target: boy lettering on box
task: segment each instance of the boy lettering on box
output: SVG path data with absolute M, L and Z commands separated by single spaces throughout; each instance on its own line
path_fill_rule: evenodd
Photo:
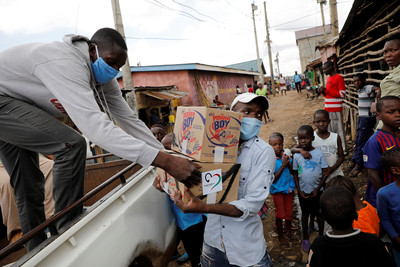
M 227 204 L 207 204 L 194 197 L 188 188 L 184 188 L 190 199 L 185 205 L 178 192 L 175 196 L 175 204 L 185 212 L 208 213 L 208 219 L 206 224 L 201 262 L 202 267 L 238 265 L 236 266 L 272 266 L 272 262 L 268 254 L 264 238 L 262 221 L 258 214 L 269 193 L 270 186 L 272 182 L 275 168 L 275 153 L 272 147 L 257 136 L 262 122 L 262 118 L 269 105 L 268 101 L 264 96 L 260 96 L 250 93 L 245 93 L 237 96 L 232 103 L 231 110 L 243 114 L 237 163 L 241 164 L 238 199 Z

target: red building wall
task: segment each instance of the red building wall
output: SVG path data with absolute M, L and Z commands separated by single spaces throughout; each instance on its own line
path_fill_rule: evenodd
M 236 84 L 240 87 L 243 92 L 247 91 L 246 84 L 253 84 L 253 76 L 240 74 L 205 71 L 193 71 L 181 70 L 179 71 L 164 71 L 136 72 L 132 73 L 133 84 L 135 87 L 146 86 L 157 86 L 176 85 L 179 91 L 188 92 L 188 96 L 180 98 L 180 103 L 183 105 L 189 105 L 200 106 L 208 103 L 210 105 L 217 94 L 219 95 L 219 100 L 225 104 L 230 105 L 230 104 L 236 96 Z M 122 89 L 123 86 L 121 77 L 118 81 Z M 199 88 L 198 83 L 201 87 L 201 93 Z M 206 102 L 202 97 L 202 96 L 206 98 Z

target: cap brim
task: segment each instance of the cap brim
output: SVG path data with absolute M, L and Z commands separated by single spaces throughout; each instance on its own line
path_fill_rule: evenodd
M 231 105 L 231 110 L 238 102 L 245 103 L 249 103 L 256 100 L 259 101 L 262 105 L 264 110 L 268 110 L 269 106 L 269 102 L 267 98 L 265 96 L 253 94 L 254 93 L 244 93 L 239 95 L 233 100 L 233 101 Z

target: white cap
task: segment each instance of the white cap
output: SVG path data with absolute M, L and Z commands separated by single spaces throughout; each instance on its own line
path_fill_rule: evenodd
M 252 101 L 257 98 L 259 98 L 259 101 L 262 103 L 264 110 L 268 110 L 269 106 L 269 102 L 267 98 L 266 97 L 261 95 L 257 95 L 253 93 L 243 93 L 241 94 L 240 94 L 233 100 L 230 110 L 239 102 L 244 103 L 248 103 Z

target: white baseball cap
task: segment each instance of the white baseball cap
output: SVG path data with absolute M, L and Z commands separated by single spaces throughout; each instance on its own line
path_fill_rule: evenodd
M 267 98 L 266 97 L 261 95 L 257 95 L 253 93 L 241 93 L 243 94 L 239 94 L 233 101 L 231 105 L 230 110 L 232 110 L 235 105 L 239 102 L 244 103 L 249 103 L 255 99 L 258 98 L 257 101 L 258 99 L 261 103 L 265 111 L 268 110 L 269 106 L 269 102 Z

